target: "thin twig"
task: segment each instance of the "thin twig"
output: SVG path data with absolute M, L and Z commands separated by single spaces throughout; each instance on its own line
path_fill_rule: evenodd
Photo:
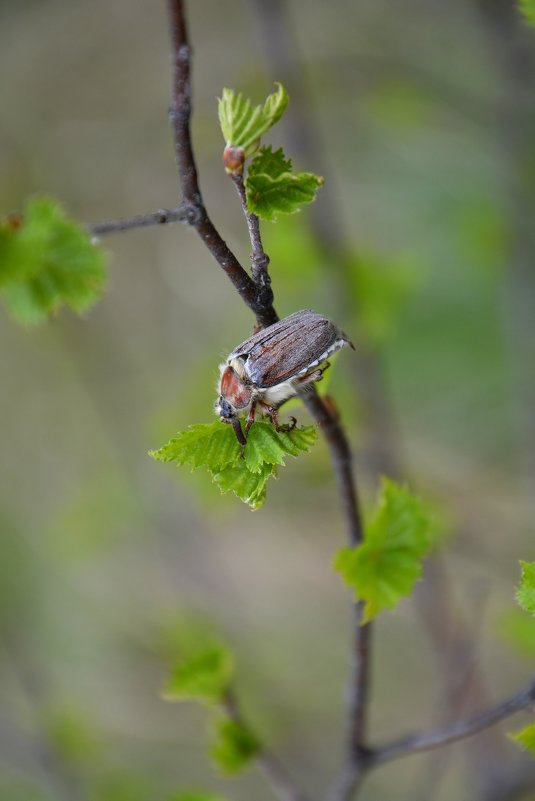
M 378 747 L 370 750 L 367 759 L 369 767 L 374 767 L 378 765 L 401 757 L 419 752 L 431 750 L 466 738 L 494 725 L 520 711 L 527 708 L 535 702 L 535 679 L 526 687 L 500 703 L 468 719 L 440 728 L 409 734 Z
M 122 232 L 130 230 L 158 225 L 180 222 L 192 224 L 194 220 L 191 213 L 191 209 L 184 205 L 171 209 L 160 209 L 155 212 L 124 218 L 112 219 L 86 225 L 85 228 L 88 234 L 92 236 L 99 236 Z
M 271 303 L 267 304 L 262 293 L 224 241 L 210 219 L 204 204 L 199 185 L 190 132 L 191 102 L 191 82 L 190 78 L 191 66 L 190 50 L 183 2 L 179 0 L 169 0 L 169 4 L 173 65 L 173 82 L 170 118 L 173 129 L 176 160 L 184 204 L 192 211 L 193 226 L 219 265 L 223 269 L 246 304 L 253 311 L 260 326 L 267 326 L 277 321 L 277 315 Z
M 366 774 L 371 770 L 385 763 L 414 754 L 439 748 L 470 737 L 498 723 L 527 708 L 535 702 L 535 679 L 526 687 L 495 706 L 487 709 L 475 716 L 443 727 L 409 734 L 393 740 L 381 746 L 366 749 L 362 752 L 360 765 L 347 765 L 338 778 L 337 782 L 330 795 L 330 801 L 338 801 L 343 798 L 350 798 L 357 790 Z
M 360 544 L 364 537 L 363 523 L 358 496 L 353 475 L 352 458 L 347 438 L 333 411 L 329 409 L 318 395 L 306 390 L 300 395 L 310 413 L 319 424 L 327 441 L 348 531 L 349 544 L 354 547 Z M 354 611 L 353 639 L 351 657 L 351 675 L 347 693 L 347 750 L 346 759 L 352 771 L 359 772 L 362 760 L 362 755 L 365 751 L 366 717 L 370 685 L 369 668 L 372 630 L 370 624 L 362 625 L 363 603 L 355 603 Z M 342 795 L 337 798 L 343 799 L 349 797 Z
M 247 223 L 252 250 L 251 259 L 251 271 L 253 279 L 262 293 L 262 301 L 267 304 L 273 303 L 273 293 L 271 289 L 271 280 L 268 272 L 268 268 L 270 260 L 263 247 L 258 216 L 248 210 L 247 204 L 246 191 L 243 178 L 243 174 L 234 174 L 231 177 L 236 187 Z

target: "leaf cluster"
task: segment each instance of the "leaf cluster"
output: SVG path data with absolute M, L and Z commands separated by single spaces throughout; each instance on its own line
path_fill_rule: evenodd
M 149 453 L 156 460 L 190 466 L 193 471 L 204 466 L 223 493 L 232 491 L 253 509 L 257 509 L 264 503 L 266 495 L 266 485 L 269 478 L 277 476 L 277 468 L 284 465 L 286 457 L 309 451 L 317 438 L 317 433 L 312 426 L 276 431 L 270 423 L 259 421 L 254 423 L 249 432 L 247 443 L 243 454 L 232 428 L 216 420 L 211 423 L 191 425 L 187 430 L 179 432 L 165 446 Z
M 533 617 L 535 617 L 535 562 L 530 562 L 520 561 L 521 571 L 521 579 L 516 591 L 516 598 L 521 608 Z M 530 724 L 519 731 L 515 733 L 510 733 L 509 737 L 520 745 L 522 749 L 528 751 L 535 759 L 535 724 Z
M 519 8 L 526 22 L 530 25 L 535 26 L 535 0 L 519 0 Z
M 260 750 L 260 743 L 243 721 L 228 713 L 228 702 L 231 696 L 231 685 L 234 674 L 234 658 L 229 648 L 201 625 L 193 625 L 181 629 L 176 633 L 181 643 L 180 652 L 173 661 L 161 695 L 166 700 L 178 702 L 192 700 L 223 709 L 225 715 L 216 719 L 215 736 L 211 749 L 211 755 L 215 763 L 224 774 L 235 774 L 246 768 Z M 205 801 L 205 796 L 194 792 L 190 801 Z M 177 799 L 189 800 L 189 793 L 185 793 Z M 210 801 L 211 796 L 207 795 L 206 801 Z
M 40 197 L 29 200 L 24 213 L 19 217 L 11 216 L 0 221 L 0 293 L 11 315 L 19 322 L 29 324 L 41 322 L 65 305 L 77 312 L 82 312 L 99 298 L 105 284 L 104 253 L 93 244 L 81 226 L 66 216 L 60 206 L 51 199 Z
M 244 160 L 256 153 L 248 169 L 245 181 L 248 210 L 266 220 L 274 222 L 280 213 L 291 214 L 300 210 L 301 206 L 314 200 L 318 189 L 323 183 L 323 178 L 312 173 L 293 171 L 291 161 L 285 157 L 282 148 L 275 151 L 270 147 L 263 147 L 259 150 L 261 138 L 282 116 L 288 104 L 288 96 L 283 86 L 279 83 L 277 93 L 270 94 L 263 105 L 253 106 L 252 102 L 241 94 L 225 87 L 219 102 L 219 116 L 222 132 L 227 144 L 227 148 L 231 148 L 233 160 L 227 164 L 227 170 L 232 174 L 242 174 Z
M 385 478 L 383 480 L 375 513 L 365 528 L 364 542 L 355 548 L 347 547 L 340 550 L 335 557 L 334 566 L 348 585 L 354 589 L 356 598 L 364 602 L 363 623 L 368 622 L 383 610 L 394 608 L 402 597 L 410 594 L 416 582 L 422 575 L 422 562 L 433 544 L 431 518 L 422 500 L 413 495 L 407 488 Z

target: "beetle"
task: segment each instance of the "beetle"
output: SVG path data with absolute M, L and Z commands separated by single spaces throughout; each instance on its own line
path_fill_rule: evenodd
M 321 379 L 325 370 L 329 367 L 328 357 L 347 345 L 354 349 L 352 342 L 339 327 L 323 316 L 307 308 L 294 313 L 274 324 L 258 331 L 234 349 L 220 366 L 219 397 L 215 404 L 215 411 L 223 422 L 233 426 L 238 441 L 244 448 L 249 430 L 259 412 L 268 415 L 277 431 L 281 428 L 278 421 L 278 410 L 283 403 L 304 387 Z M 248 414 L 244 433 L 241 428 L 239 417 Z

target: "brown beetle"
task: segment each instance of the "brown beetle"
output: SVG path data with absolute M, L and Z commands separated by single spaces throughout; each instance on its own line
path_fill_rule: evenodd
M 306 385 L 319 380 L 329 365 L 326 359 L 346 345 L 354 346 L 342 330 L 326 318 L 310 310 L 301 310 L 258 332 L 235 348 L 220 367 L 219 397 L 214 408 L 222 421 L 232 425 L 240 443 L 245 446 L 247 434 L 258 412 L 268 415 L 276 429 L 280 429 L 277 413 L 281 405 Z M 244 435 L 238 417 L 246 413 L 247 419 Z

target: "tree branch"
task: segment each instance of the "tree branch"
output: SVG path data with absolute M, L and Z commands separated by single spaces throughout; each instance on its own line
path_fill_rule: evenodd
M 260 751 L 255 758 L 257 764 L 281 801 L 305 801 L 305 798 L 300 791 L 296 789 L 286 770 L 281 764 L 276 757 L 262 746 Z M 228 716 L 233 720 L 244 725 L 244 721 L 235 696 L 232 691 L 228 691 L 224 700 L 224 709 Z
M 535 679 L 521 690 L 495 706 L 491 707 L 475 716 L 465 720 L 440 728 L 409 734 L 369 751 L 367 761 L 369 767 L 374 767 L 380 764 L 414 753 L 431 750 L 466 738 L 494 725 L 520 711 L 528 707 L 535 702 Z
M 190 58 L 190 50 L 183 2 L 179 0 L 169 0 L 169 5 L 173 66 L 173 82 L 170 118 L 173 129 L 176 160 L 184 205 L 192 211 L 192 224 L 208 249 L 225 272 L 248 307 L 253 311 L 260 326 L 267 326 L 277 321 L 277 316 L 272 304 L 266 304 L 261 292 L 217 231 L 207 213 L 200 190 L 190 132 L 191 103 Z
M 99 236 L 122 232 L 130 230 L 158 225 L 180 222 L 190 224 L 194 223 L 194 215 L 192 215 L 192 208 L 183 204 L 178 207 L 171 209 L 160 209 L 155 212 L 142 215 L 136 215 L 131 217 L 108 220 L 86 225 L 85 229 L 90 236 Z
M 252 250 L 251 259 L 251 270 L 253 278 L 259 289 L 262 294 L 262 302 L 266 304 L 272 304 L 273 300 L 273 293 L 271 289 L 271 280 L 268 271 L 268 266 L 270 261 L 269 257 L 264 250 L 261 237 L 259 219 L 257 215 L 249 211 L 247 206 L 246 191 L 243 178 L 243 174 L 233 174 L 231 177 L 239 195 L 242 208 L 247 223 Z
M 220 237 L 207 215 L 200 192 L 191 141 L 189 124 L 191 115 L 190 50 L 187 34 L 183 0 L 169 0 L 172 36 L 174 70 L 173 97 L 171 116 L 174 132 L 176 157 L 184 201 L 198 210 L 199 220 L 195 225 L 201 237 L 249 307 L 253 311 L 260 326 L 269 325 L 278 319 L 272 304 L 272 296 L 267 275 L 267 260 L 261 244 L 258 222 L 254 215 L 248 216 L 243 181 L 236 184 L 247 220 L 253 252 L 253 275 L 259 283 L 251 279 Z M 336 410 L 319 396 L 314 387 L 309 387 L 299 394 L 313 418 L 322 430 L 328 445 L 350 544 L 354 546 L 363 542 L 363 528 L 358 496 L 355 484 L 350 447 Z M 354 631 L 353 656 L 354 667 L 349 695 L 350 713 L 348 739 L 348 760 L 353 767 L 360 767 L 363 748 L 367 700 L 370 626 L 361 626 L 362 604 L 355 604 L 356 623 Z
M 535 679 L 521 690 L 498 704 L 487 709 L 475 716 L 440 728 L 411 733 L 395 739 L 381 746 L 362 749 L 360 764 L 348 764 L 340 776 L 329 797 L 331 801 L 338 801 L 352 797 L 369 771 L 385 763 L 410 755 L 439 748 L 470 737 L 498 723 L 527 708 L 535 702 Z

